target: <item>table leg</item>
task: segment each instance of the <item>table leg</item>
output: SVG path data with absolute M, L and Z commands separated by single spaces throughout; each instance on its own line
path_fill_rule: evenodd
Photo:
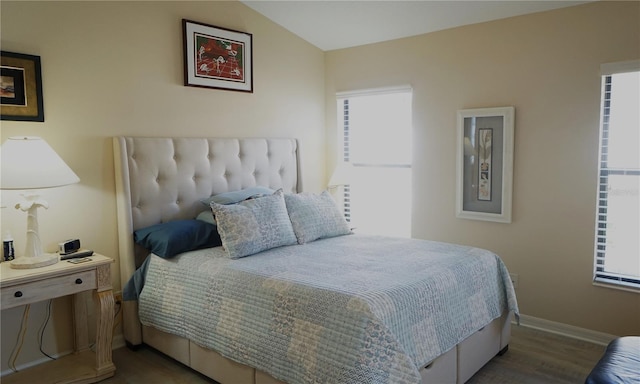
M 95 350 L 96 356 L 96 368 L 98 375 L 114 370 L 115 368 L 112 362 L 112 336 L 114 320 L 114 298 L 110 289 L 105 291 L 97 292 L 98 306 L 97 311 L 96 344 Z
M 74 353 L 80 353 L 89 350 L 89 331 L 87 321 L 88 317 L 87 304 L 87 300 L 91 300 L 90 295 L 88 298 L 87 294 L 92 292 L 80 292 L 73 295 L 72 300 L 73 325 L 74 331 Z

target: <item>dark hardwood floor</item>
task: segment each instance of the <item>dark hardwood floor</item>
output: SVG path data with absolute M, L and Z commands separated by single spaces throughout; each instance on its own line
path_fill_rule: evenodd
M 605 347 L 520 326 L 512 326 L 512 338 L 508 352 L 502 356 L 497 356 L 467 382 L 469 384 L 546 384 L 582 383 L 603 352 Z M 101 382 L 103 384 L 143 384 L 150 383 L 185 384 L 216 383 L 151 348 L 142 348 L 135 352 L 125 348 L 114 350 L 113 357 L 117 369 L 114 377 Z

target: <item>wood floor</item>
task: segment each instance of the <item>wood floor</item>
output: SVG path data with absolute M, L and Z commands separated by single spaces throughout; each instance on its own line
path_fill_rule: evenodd
M 605 347 L 524 327 L 512 326 L 512 341 L 506 355 L 496 357 L 467 382 L 467 384 L 545 384 L 583 383 L 591 369 L 602 355 Z M 113 352 L 114 363 L 117 369 L 114 377 L 101 382 L 101 384 L 139 384 L 148 383 L 187 384 L 216 383 L 211 380 L 150 348 L 142 348 L 135 352 L 124 347 Z
M 519 326 L 512 326 L 512 336 L 510 346 L 506 354 L 494 358 L 470 379 L 466 384 L 531 384 L 556 383 L 560 384 L 583 383 L 593 367 L 601 357 L 606 347 L 590 343 Z

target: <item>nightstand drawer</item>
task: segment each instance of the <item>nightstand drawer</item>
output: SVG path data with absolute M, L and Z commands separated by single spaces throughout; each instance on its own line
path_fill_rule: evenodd
M 5 309 L 67 295 L 97 288 L 95 270 L 92 270 L 79 272 L 71 274 L 38 281 L 31 282 L 8 287 L 3 287 L 2 291 L 1 304 L 2 308 Z

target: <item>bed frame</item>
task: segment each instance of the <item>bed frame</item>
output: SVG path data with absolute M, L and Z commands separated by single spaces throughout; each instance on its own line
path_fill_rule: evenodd
M 151 225 L 178 219 L 191 219 L 206 208 L 199 200 L 212 195 L 259 185 L 294 193 L 302 191 L 298 141 L 294 139 L 271 139 L 114 137 L 113 141 L 116 184 L 120 276 L 123 287 L 146 256 L 146 251 L 134 245 L 132 231 Z M 123 323 L 124 337 L 128 346 L 134 347 L 144 343 L 164 353 L 199 372 L 223 384 L 273 384 L 282 382 L 261 371 L 226 358 L 214 351 L 203 348 L 187 339 L 141 325 L 138 318 L 137 302 L 127 300 L 123 305 Z M 423 383 L 463 383 L 495 356 L 507 351 L 510 334 L 510 313 L 505 313 L 420 370 Z

